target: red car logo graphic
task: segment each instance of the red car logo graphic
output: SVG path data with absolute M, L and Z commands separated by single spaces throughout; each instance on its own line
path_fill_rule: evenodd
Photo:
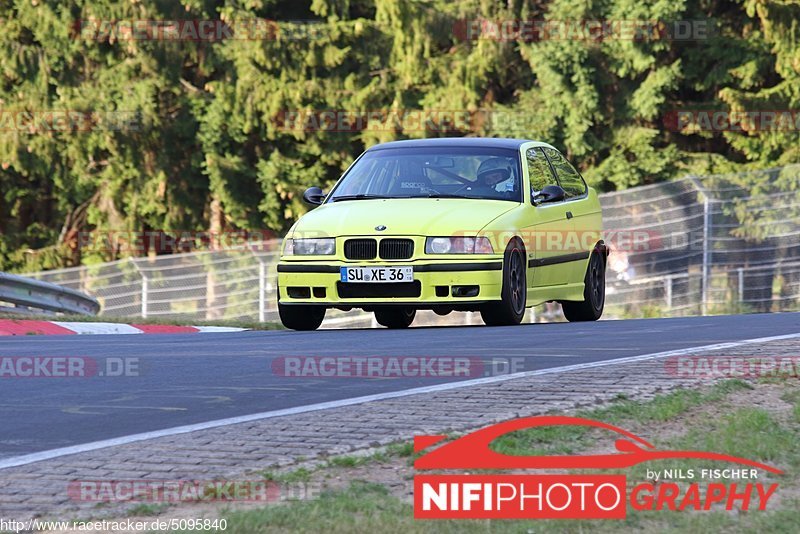
M 729 462 L 762 469 L 775 474 L 784 474 L 780 469 L 744 458 L 710 452 L 698 451 L 661 451 L 645 440 L 619 427 L 596 421 L 577 417 L 559 416 L 536 416 L 500 423 L 479 430 L 443 445 L 417 459 L 414 464 L 416 469 L 580 469 L 620 469 L 655 460 L 672 459 L 697 459 Z M 513 456 L 491 451 L 490 444 L 502 435 L 519 430 L 546 426 L 577 426 L 601 428 L 615 432 L 621 436 L 615 443 L 617 453 L 567 456 Z M 446 439 L 444 435 L 414 436 L 415 453 L 421 451 Z

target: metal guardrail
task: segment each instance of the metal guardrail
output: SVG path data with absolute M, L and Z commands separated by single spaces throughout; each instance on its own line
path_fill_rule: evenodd
M 78 291 L 47 282 L 0 272 L 0 302 L 15 304 L 18 307 L 1 307 L 0 311 L 16 313 L 30 313 L 30 308 L 52 312 L 86 315 L 96 315 L 100 309 L 100 305 L 97 300 Z

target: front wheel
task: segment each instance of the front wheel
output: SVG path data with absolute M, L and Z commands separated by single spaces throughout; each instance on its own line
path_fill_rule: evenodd
M 392 329 L 400 329 L 410 327 L 415 317 L 417 311 L 412 308 L 399 307 L 395 308 L 377 309 L 374 311 L 376 320 L 382 326 Z
M 312 331 L 317 329 L 322 323 L 326 313 L 326 309 L 322 306 L 306 305 L 285 305 L 278 303 L 278 310 L 280 319 L 282 323 L 286 328 L 299 331 Z
M 503 265 L 503 282 L 500 301 L 490 303 L 483 306 L 480 311 L 484 323 L 489 326 L 517 325 L 521 323 L 525 312 L 527 295 L 527 287 L 525 257 L 524 250 L 518 242 L 512 242 L 506 250 Z
M 585 277 L 584 301 L 580 302 L 572 302 L 566 301 L 562 302 L 562 309 L 567 320 L 571 322 L 596 321 L 601 317 L 604 309 L 605 297 L 605 263 L 600 253 L 594 252 L 591 257 Z

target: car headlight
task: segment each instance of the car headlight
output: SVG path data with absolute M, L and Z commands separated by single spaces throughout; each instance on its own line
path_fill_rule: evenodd
M 425 252 L 428 254 L 493 254 L 494 252 L 490 240 L 486 237 L 430 237 L 426 239 Z
M 288 239 L 284 247 L 284 255 L 333 255 L 335 252 L 335 238 L 314 238 L 312 239 Z

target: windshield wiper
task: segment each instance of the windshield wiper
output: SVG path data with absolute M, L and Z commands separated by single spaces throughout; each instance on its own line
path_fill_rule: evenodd
M 333 202 L 354 200 L 375 199 L 384 199 L 391 198 L 384 195 L 357 194 L 355 195 L 346 195 L 334 197 L 332 200 Z
M 460 199 L 473 198 L 477 197 L 468 197 L 461 195 L 454 194 L 436 193 L 430 193 L 423 196 L 423 195 L 411 197 L 412 198 L 456 198 Z

